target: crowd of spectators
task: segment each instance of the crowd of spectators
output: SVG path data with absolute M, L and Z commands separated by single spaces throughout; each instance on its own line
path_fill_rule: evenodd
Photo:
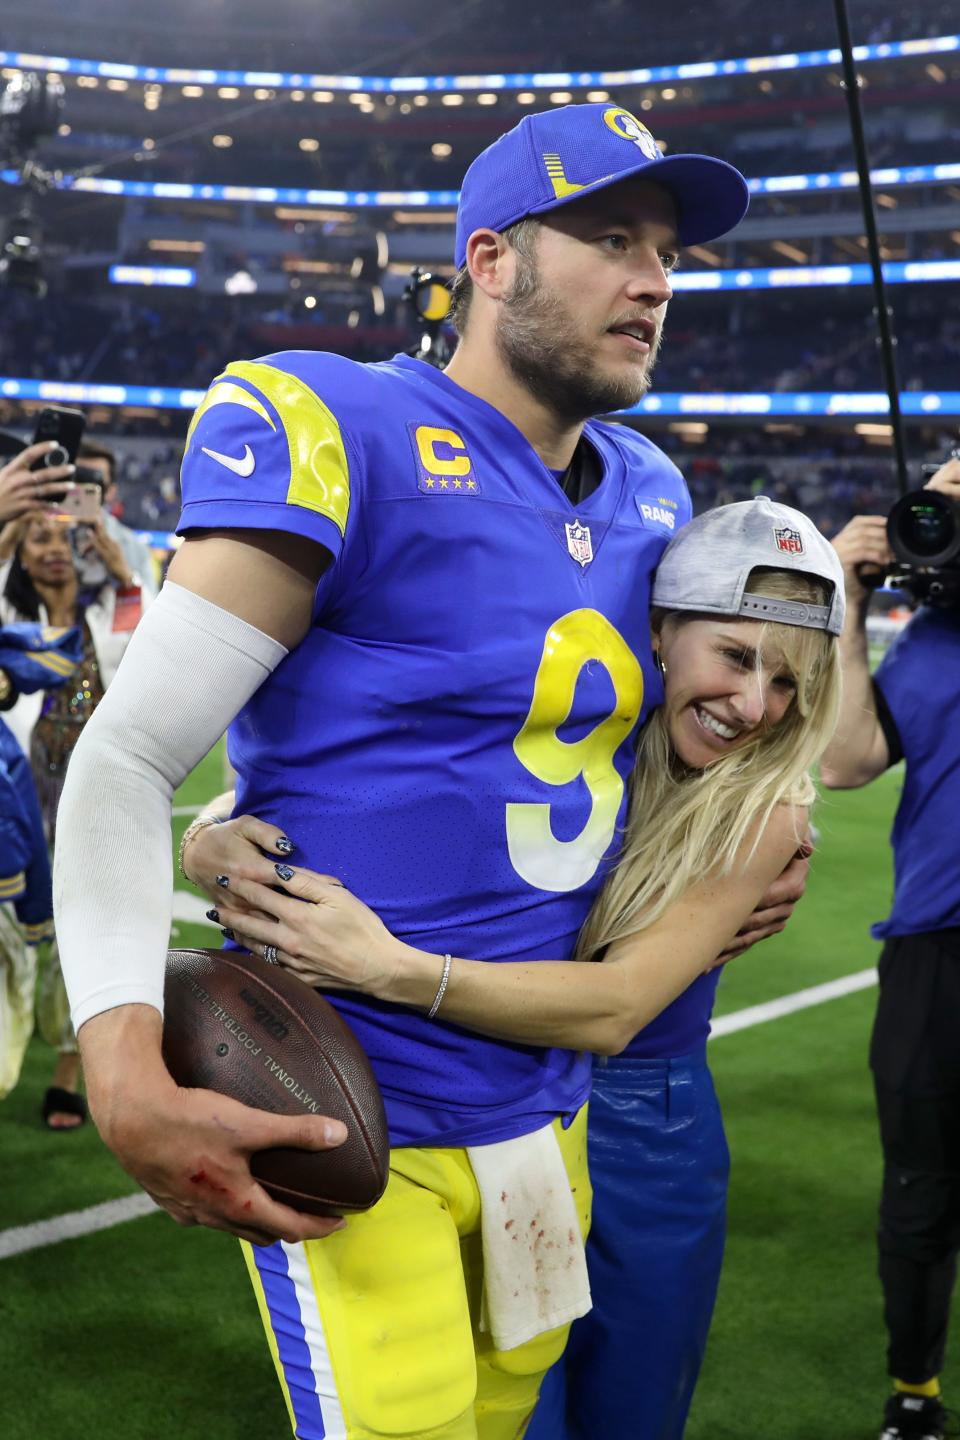
M 77 0 L 66 13 L 58 0 L 33 0 L 32 6 L 8 17 L 8 46 L 36 50 L 38 30 L 55 21 L 60 54 L 99 55 L 146 64 L 319 71 L 325 73 L 423 73 L 425 53 L 432 72 L 540 71 L 649 65 L 835 45 L 834 13 L 829 3 L 779 8 L 769 16 L 750 0 L 728 0 L 722 8 L 703 0 L 691 0 L 679 9 L 658 8 L 654 24 L 639 24 L 635 0 L 598 0 L 588 9 L 565 5 L 518 7 L 509 0 L 468 0 L 451 11 L 440 11 L 428 0 L 359 0 L 338 10 L 334 27 L 325 9 L 308 18 L 299 0 L 274 0 L 267 13 L 255 0 L 229 6 L 229 24 L 222 0 L 198 8 L 188 0 L 169 0 L 162 13 L 148 17 L 122 0 Z M 956 10 L 947 0 L 926 0 L 923 5 L 904 8 L 887 0 L 866 0 L 856 8 L 857 41 L 867 43 L 948 33 L 956 29 Z
M 203 388 L 229 359 L 293 348 L 331 349 L 361 360 L 376 360 L 410 347 L 417 338 L 412 316 L 399 307 L 379 319 L 370 315 L 353 328 L 325 308 L 322 296 L 311 312 L 297 298 L 284 303 L 188 295 L 152 300 L 71 301 L 59 296 L 54 305 L 8 289 L 0 291 L 0 375 L 27 378 Z M 737 296 L 679 293 L 670 315 L 655 382 L 660 391 L 705 392 L 717 391 L 874 390 L 882 387 L 869 289 L 848 291 L 821 289 Z M 955 389 L 960 357 L 960 316 L 944 301 L 942 285 L 912 286 L 893 290 L 901 387 L 906 390 Z
M 418 110 L 406 120 L 390 110 L 376 117 L 329 109 L 307 111 L 280 92 L 271 104 L 223 111 L 213 128 L 231 132 L 234 142 L 230 148 L 213 148 L 208 130 L 168 140 L 163 133 L 181 128 L 177 120 L 163 119 L 160 146 L 110 172 L 160 182 L 398 190 L 457 189 L 466 166 L 497 133 L 527 113 L 506 94 L 498 107 Z M 658 138 L 674 153 L 702 149 L 704 126 L 715 128 L 712 150 L 752 177 L 849 169 L 854 162 L 841 91 L 825 88 L 823 71 L 812 69 L 776 78 L 777 93 L 759 96 L 738 77 L 717 80 L 669 103 L 659 102 L 650 117 Z M 903 106 L 876 104 L 864 116 L 868 149 L 873 166 L 927 165 L 955 160 L 960 128 L 954 89 L 943 95 L 922 71 L 913 75 L 909 120 Z M 49 162 L 73 172 L 103 153 L 106 113 L 99 109 L 83 115 L 89 101 L 73 106 L 70 137 L 48 142 Z M 130 154 L 139 151 L 143 117 L 111 109 L 111 122 Z M 639 110 L 641 93 L 629 89 L 615 92 L 618 101 Z M 303 135 L 315 138 L 318 149 L 305 151 L 298 146 Z M 433 151 L 435 141 L 449 144 L 449 153 Z M 182 111 L 195 124 L 197 111 Z
M 857 513 L 886 513 L 898 493 L 892 446 L 866 445 L 861 437 L 847 431 L 803 431 L 788 425 L 771 430 L 766 428 L 712 426 L 695 444 L 683 430 L 637 422 L 637 426 L 673 457 L 689 484 L 696 511 L 762 494 L 807 512 L 826 535 L 833 536 Z M 118 517 L 134 529 L 171 532 L 179 515 L 179 471 L 183 438 L 157 441 L 121 439 L 113 443 L 120 459 Z M 942 460 L 952 443 L 946 435 L 939 440 L 929 436 L 927 449 L 920 455 L 912 438 L 909 447 L 913 482 L 920 485 L 920 461 Z

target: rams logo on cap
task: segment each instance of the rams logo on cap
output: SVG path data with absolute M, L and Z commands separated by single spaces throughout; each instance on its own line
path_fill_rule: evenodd
M 662 153 L 649 129 L 630 112 L 620 107 L 611 107 L 604 112 L 603 121 L 618 136 L 635 144 L 647 158 L 653 160 L 662 158 Z

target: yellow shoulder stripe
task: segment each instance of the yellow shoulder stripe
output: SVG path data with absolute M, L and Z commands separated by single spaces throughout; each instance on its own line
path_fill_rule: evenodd
M 290 461 L 290 480 L 286 501 L 326 516 L 344 533 L 350 505 L 349 466 L 339 424 L 335 416 L 314 391 L 297 377 L 265 363 L 240 361 L 230 364 L 224 373 L 254 386 L 272 405 L 279 416 L 288 442 Z M 259 403 L 244 389 L 245 402 L 252 405 Z
M 261 401 L 240 386 L 218 379 L 211 386 L 203 400 L 194 413 L 189 427 L 185 449 L 189 444 L 195 428 L 201 417 L 215 405 L 225 403 L 232 403 L 246 407 L 264 419 L 270 427 L 275 430 L 275 424 Z
M 27 658 L 42 667 L 57 675 L 66 678 L 77 668 L 77 661 L 67 656 L 54 651 L 39 652 L 35 651 L 27 651 Z

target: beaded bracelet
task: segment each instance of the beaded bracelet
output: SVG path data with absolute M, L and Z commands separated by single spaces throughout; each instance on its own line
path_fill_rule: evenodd
M 210 825 L 223 823 L 220 816 L 200 816 L 189 825 L 185 831 L 181 840 L 178 853 L 178 869 L 183 878 L 191 884 L 195 883 L 187 875 L 184 868 L 184 856 L 187 843 L 203 829 Z
M 437 1013 L 446 991 L 449 979 L 452 961 L 452 956 L 445 953 L 443 971 L 438 990 L 432 1005 L 427 1014 L 427 1019 L 433 1019 Z

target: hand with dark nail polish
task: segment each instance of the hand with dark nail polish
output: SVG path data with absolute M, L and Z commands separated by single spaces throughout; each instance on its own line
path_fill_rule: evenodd
M 281 880 L 288 881 L 294 877 L 294 871 L 289 865 L 278 863 L 274 867 L 277 874 Z
M 223 888 L 227 888 L 229 885 L 229 876 L 221 874 L 216 876 L 216 881 L 217 885 Z
M 220 918 L 219 913 L 217 909 L 211 909 L 205 912 L 206 918 L 213 923 L 219 924 Z
M 223 928 L 221 931 L 222 936 L 226 939 L 232 940 L 235 938 L 235 934 L 233 930 L 229 928 Z
M 278 852 L 285 855 L 289 855 L 295 847 L 293 842 L 287 836 L 281 836 L 275 843 L 275 847 Z

